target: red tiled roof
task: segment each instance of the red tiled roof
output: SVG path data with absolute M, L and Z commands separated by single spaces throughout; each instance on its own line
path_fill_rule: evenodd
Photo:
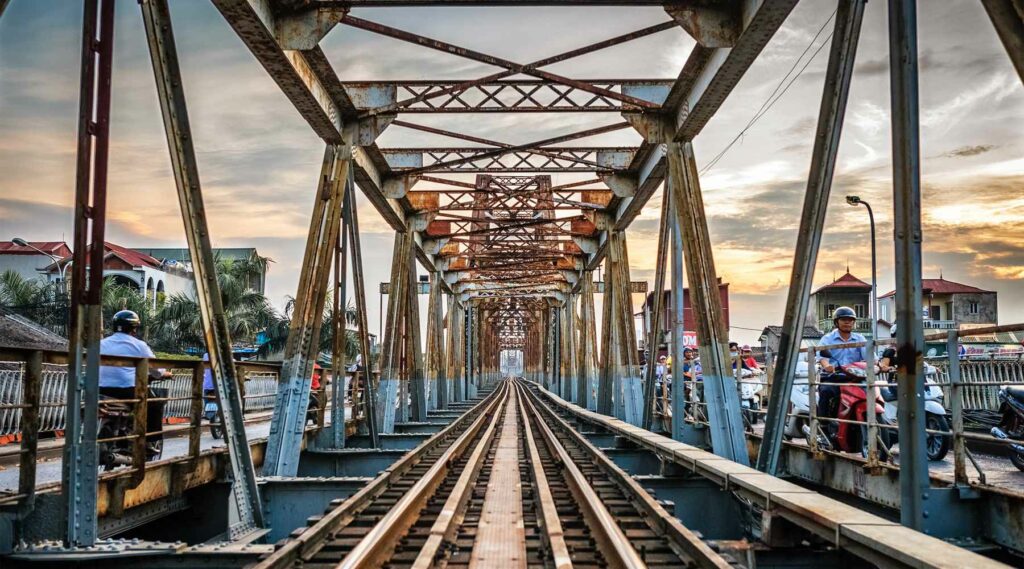
M 857 278 L 848 271 L 846 273 L 831 283 L 823 286 L 814 291 L 814 294 L 825 290 L 836 289 L 854 289 L 871 291 L 871 285 Z
M 66 256 L 71 254 L 71 250 L 64 241 L 47 241 L 45 242 L 29 242 L 29 244 L 47 253 L 57 256 Z M 39 255 L 39 252 L 29 247 L 17 245 L 10 241 L 0 243 L 0 254 L 11 255 Z
M 161 262 L 153 257 L 137 251 L 109 242 L 104 242 L 104 260 L 113 256 L 134 267 L 146 266 L 159 269 L 163 266 Z M 61 261 L 70 260 L 70 252 Z M 49 270 L 57 268 L 52 264 L 46 268 Z
M 985 290 L 976 287 L 939 278 L 940 279 L 923 279 L 921 280 L 923 294 L 954 294 L 991 293 L 996 291 Z M 879 297 L 886 298 L 894 295 L 896 291 L 891 291 Z

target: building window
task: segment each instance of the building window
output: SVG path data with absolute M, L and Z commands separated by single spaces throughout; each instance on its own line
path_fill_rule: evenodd
M 865 310 L 865 305 L 861 304 L 856 304 L 854 307 L 856 315 L 859 318 L 864 318 L 866 317 Z
M 831 318 L 834 312 L 838 307 L 838 305 L 832 304 L 826 304 L 825 307 L 825 311 L 827 314 L 827 318 Z
M 941 318 L 940 310 L 941 310 L 939 306 L 929 306 L 929 319 L 934 320 L 940 320 Z
M 969 313 L 973 315 L 979 314 L 979 303 L 977 302 L 970 302 L 969 305 Z
M 880 309 L 881 314 L 880 315 L 881 319 L 886 320 L 888 321 L 889 317 L 888 312 L 888 304 L 885 303 L 881 304 Z

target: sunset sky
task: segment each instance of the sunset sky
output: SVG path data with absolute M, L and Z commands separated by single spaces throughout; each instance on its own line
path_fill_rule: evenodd
M 1024 322 L 1024 90 L 978 1 L 970 0 L 920 3 L 921 115 L 925 273 L 998 291 L 1001 323 Z M 171 4 L 199 164 L 215 246 L 254 247 L 274 260 L 268 278 L 268 294 L 279 307 L 294 292 L 324 145 L 209 2 L 175 0 Z M 753 343 L 763 325 L 781 323 L 828 51 L 827 43 L 785 93 L 702 178 L 719 273 L 731 285 L 733 338 Z M 14 0 L 0 19 L 0 239 L 70 240 L 81 35 L 81 2 Z M 825 236 L 815 278 L 816 287 L 849 269 L 864 280 L 871 278 L 867 212 L 844 204 L 844 195 L 855 194 L 874 204 L 878 225 L 880 294 L 893 285 L 891 166 L 886 2 L 869 2 L 867 8 Z M 108 240 L 127 246 L 184 246 L 184 237 L 137 1 L 118 1 L 109 193 Z M 523 63 L 667 20 L 661 8 L 359 9 L 355 15 Z M 806 1 L 799 6 L 694 144 L 702 170 L 740 133 L 794 66 L 798 72 L 827 38 L 834 2 Z M 475 78 L 493 72 L 494 68 L 339 25 L 321 44 L 343 80 Z M 695 42 L 676 29 L 550 67 L 550 71 L 578 78 L 675 78 Z M 418 115 L 409 120 L 511 143 L 521 143 L 621 120 L 617 115 Z M 373 330 L 377 321 L 376 283 L 388 280 L 393 235 L 364 199 L 359 206 Z M 653 278 L 660 191 L 627 233 L 634 280 Z M 378 142 L 381 147 L 467 144 L 431 135 L 391 127 Z M 637 145 L 641 137 L 629 130 L 579 140 L 578 145 Z M 576 175 L 555 175 L 555 184 L 576 180 Z

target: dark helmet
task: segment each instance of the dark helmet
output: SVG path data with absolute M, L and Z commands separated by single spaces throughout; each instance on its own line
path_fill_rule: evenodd
M 130 310 L 121 310 L 114 315 L 112 321 L 112 328 L 114 332 L 131 333 L 138 329 L 141 324 L 138 314 Z
M 839 319 L 844 318 L 852 318 L 856 319 L 856 314 L 854 310 L 849 307 L 841 306 L 836 308 L 833 314 L 833 323 L 837 324 Z

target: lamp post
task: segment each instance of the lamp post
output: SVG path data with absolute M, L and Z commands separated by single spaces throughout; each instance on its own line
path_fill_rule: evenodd
M 66 284 L 65 277 L 67 267 L 72 263 L 70 261 L 61 266 L 59 257 L 41 250 L 25 240 L 21 238 L 14 238 L 10 241 L 18 246 L 30 248 L 48 257 L 56 264 L 58 269 L 62 292 L 66 292 Z
M 858 196 L 851 195 L 846 197 L 846 202 L 852 206 L 862 205 L 866 207 L 868 212 L 870 228 L 871 250 L 872 277 L 870 305 L 870 311 L 872 338 L 872 342 L 877 342 L 877 275 L 876 252 L 876 242 L 875 223 L 872 209 L 869 203 L 863 200 Z

